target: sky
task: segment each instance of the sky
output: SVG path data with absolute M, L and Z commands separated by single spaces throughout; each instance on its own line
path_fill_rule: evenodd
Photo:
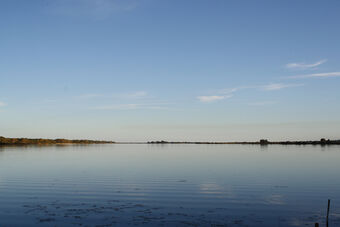
M 180 141 L 256 141 L 263 138 L 271 140 L 301 140 L 327 138 L 340 140 L 340 0 L 292 0 L 278 1 L 266 0 L 105 0 L 0 0 L 0 135 L 10 137 L 103 139 L 118 141 L 146 141 L 157 140 Z

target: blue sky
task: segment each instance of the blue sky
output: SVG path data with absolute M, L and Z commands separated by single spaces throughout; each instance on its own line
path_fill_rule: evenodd
M 266 138 L 274 140 L 297 139 L 318 139 L 322 137 L 340 140 L 340 63 L 340 1 L 289 0 L 285 1 L 260 1 L 142 0 L 4 0 L 0 2 L 0 135 L 15 137 L 24 137 L 112 139 L 118 141 L 141 141 L 162 139 L 166 140 L 215 141 L 255 140 Z

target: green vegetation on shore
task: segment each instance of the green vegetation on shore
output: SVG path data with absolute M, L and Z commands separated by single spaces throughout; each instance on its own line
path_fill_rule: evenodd
M 0 135 L 0 145 L 44 145 L 63 144 L 98 144 L 115 143 L 112 141 L 107 141 L 89 140 L 78 140 L 58 139 L 40 139 L 42 138 L 37 139 L 19 138 L 9 138 L 1 137 Z

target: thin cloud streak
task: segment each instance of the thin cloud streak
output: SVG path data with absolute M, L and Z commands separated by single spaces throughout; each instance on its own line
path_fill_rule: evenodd
M 319 78 L 336 77 L 340 77 L 340 72 L 330 72 L 326 73 L 318 73 L 312 74 L 300 75 L 287 77 L 287 78 L 294 79 L 312 78 Z
M 90 109 L 95 110 L 126 110 L 149 109 L 168 109 L 167 105 L 172 103 L 157 102 L 157 100 L 151 101 L 155 98 L 148 96 L 147 91 L 137 91 L 133 92 L 126 93 L 108 94 L 98 94 L 94 93 L 86 94 L 78 96 L 75 96 L 75 98 L 82 99 L 86 100 L 95 98 L 100 100 L 95 101 L 111 101 L 110 104 L 106 104 L 99 106 L 90 107 Z
M 301 63 L 292 63 L 286 64 L 286 68 L 291 69 L 312 69 L 326 62 L 327 60 L 328 59 L 324 59 L 322 60 L 321 60 L 317 62 L 311 64 Z
M 268 91 L 280 90 L 286 88 L 302 86 L 304 86 L 304 84 L 293 84 L 275 83 L 269 83 L 271 84 L 263 85 L 243 86 L 242 86 L 229 89 L 225 89 L 220 92 L 222 94 L 229 94 L 237 92 L 241 90 L 250 89 L 258 89 Z
M 227 89 L 224 89 L 219 92 L 222 94 L 231 94 L 241 90 L 253 88 L 255 88 L 258 86 L 240 86 L 238 87 L 231 88 Z
M 277 83 L 273 83 L 271 84 L 266 85 L 259 87 L 263 90 L 267 91 L 271 91 L 280 90 L 286 88 L 297 87 L 304 86 L 304 84 L 287 84 Z
M 115 105 L 110 105 L 100 106 L 92 108 L 92 109 L 101 110 L 132 110 L 136 109 L 141 105 L 139 104 L 119 104 Z
M 125 95 L 123 94 L 124 97 L 128 98 L 137 99 L 146 97 L 148 94 L 146 91 L 137 91 L 137 92 L 125 94 Z
M 265 85 L 245 86 L 241 86 L 233 88 L 228 89 L 224 89 L 219 92 L 220 95 L 202 96 L 198 96 L 197 99 L 201 102 L 206 103 L 218 101 L 225 99 L 230 98 L 234 95 L 233 94 L 241 90 L 250 89 L 255 89 L 265 91 L 274 91 L 283 89 L 287 88 L 304 86 L 304 84 L 290 84 L 276 83 L 273 83 Z
M 248 103 L 249 106 L 263 106 L 276 104 L 278 102 L 270 101 L 265 101 L 261 102 L 258 102 Z
M 102 98 L 109 98 L 126 99 L 137 99 L 146 98 L 148 94 L 146 91 L 138 91 L 130 93 L 112 94 L 102 94 L 92 93 L 76 96 L 73 98 L 81 99 L 85 99 Z
M 212 102 L 213 102 L 226 99 L 232 97 L 232 95 L 228 95 L 224 96 L 212 95 L 214 96 L 198 96 L 197 99 L 201 102 L 207 103 Z
M 168 109 L 165 105 L 167 104 L 165 103 L 153 103 L 147 104 L 139 103 L 141 104 L 135 103 L 131 103 L 127 104 L 117 104 L 100 106 L 94 107 L 90 109 L 99 110 L 128 110 L 147 109 L 155 109 L 153 110 L 162 109 Z
M 50 13 L 59 15 L 72 16 L 89 16 L 93 17 L 97 19 L 106 19 L 111 15 L 117 12 L 131 11 L 138 7 L 139 3 L 137 0 L 57 0 L 59 1 L 53 0 L 48 0 L 46 5 L 46 10 Z
M 104 96 L 103 94 L 82 94 L 84 95 L 75 96 L 75 98 L 82 99 L 89 99 L 101 97 L 105 97 Z

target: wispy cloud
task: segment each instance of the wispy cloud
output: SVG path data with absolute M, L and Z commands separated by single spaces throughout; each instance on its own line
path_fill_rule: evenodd
M 309 64 L 300 62 L 301 63 L 292 63 L 286 64 L 286 68 L 293 69 L 311 69 L 315 68 L 320 65 L 326 62 L 327 60 L 328 59 L 325 59 L 321 60 L 317 62 Z
M 280 90 L 286 88 L 303 86 L 305 84 L 293 84 L 275 83 L 269 83 L 271 84 L 261 85 L 257 85 L 241 86 L 233 88 L 227 89 L 220 91 L 221 94 L 232 94 L 239 91 L 249 89 L 256 89 L 268 91 Z
M 228 89 L 221 90 L 220 93 L 223 94 L 232 94 L 239 91 L 249 89 L 255 89 L 269 91 L 280 90 L 286 88 L 302 86 L 305 84 L 293 84 L 275 83 L 271 83 L 269 84 L 263 85 L 259 85 L 241 86 L 237 87 Z
M 286 88 L 295 87 L 304 86 L 304 84 L 289 84 L 277 83 L 273 83 L 271 84 L 265 85 L 258 87 L 263 90 L 268 91 L 280 90 Z
M 278 102 L 272 101 L 262 101 L 260 102 L 256 102 L 250 103 L 247 105 L 254 106 L 263 106 L 276 104 Z
M 125 110 L 148 109 L 168 109 L 167 105 L 172 103 L 160 102 L 156 99 L 148 94 L 148 92 L 144 91 L 137 91 L 133 92 L 127 92 L 123 93 L 109 94 L 91 93 L 75 96 L 73 97 L 76 99 L 84 99 L 84 101 L 88 101 L 94 99 L 96 104 L 105 102 L 109 104 L 98 105 L 90 108 L 90 109 L 101 110 Z M 92 103 L 94 102 L 89 102 Z
M 299 75 L 287 77 L 288 78 L 295 79 L 312 78 L 319 78 L 336 77 L 340 77 L 340 72 L 330 72 L 326 73 L 317 73 L 313 74 Z
M 104 110 L 131 110 L 136 109 L 141 106 L 139 105 L 141 104 L 117 104 L 113 105 L 110 105 L 98 106 L 91 109 Z
M 140 1 L 134 0 L 56 0 L 48 0 L 46 6 L 48 12 L 61 15 L 74 16 L 82 16 L 82 15 L 95 17 L 97 19 L 104 19 L 108 17 L 115 12 L 130 11 L 137 7 Z
M 127 104 L 117 104 L 100 106 L 94 107 L 90 109 L 101 110 L 128 110 L 147 109 L 168 109 L 166 105 L 168 104 L 166 103 L 131 103 Z
M 124 94 L 122 95 L 125 96 L 127 98 L 137 99 L 146 97 L 148 94 L 146 91 L 138 91 L 136 92 Z
M 137 99 L 146 98 L 148 94 L 146 91 L 137 91 L 135 92 L 126 93 L 112 94 L 106 94 L 92 93 L 79 95 L 74 97 L 75 98 L 80 99 L 84 99 L 103 98 L 107 98 L 126 99 Z
M 5 102 L 1 102 L 0 100 L 0 107 L 3 107 L 7 105 Z
M 224 94 L 232 94 L 238 91 L 251 88 L 256 88 L 256 86 L 238 86 L 240 87 L 229 88 L 221 90 L 219 93 Z
M 232 95 L 223 95 L 225 96 L 217 95 L 213 95 L 211 96 L 198 96 L 197 99 L 201 102 L 206 102 L 204 103 L 213 102 L 220 100 L 226 99 L 232 97 Z
M 230 98 L 234 95 L 234 93 L 238 92 L 242 90 L 250 89 L 266 91 L 272 91 L 279 90 L 287 88 L 295 87 L 304 86 L 304 84 L 294 84 L 274 83 L 270 83 L 272 84 L 262 85 L 242 86 L 226 89 L 220 90 L 217 95 L 203 96 L 198 96 L 197 99 L 202 102 L 209 103 L 209 102 L 213 102 L 225 99 Z
M 104 96 L 103 94 L 96 94 L 93 93 L 89 94 L 84 94 L 77 96 L 75 96 L 75 98 L 84 99 L 89 99 L 101 97 L 105 97 Z

